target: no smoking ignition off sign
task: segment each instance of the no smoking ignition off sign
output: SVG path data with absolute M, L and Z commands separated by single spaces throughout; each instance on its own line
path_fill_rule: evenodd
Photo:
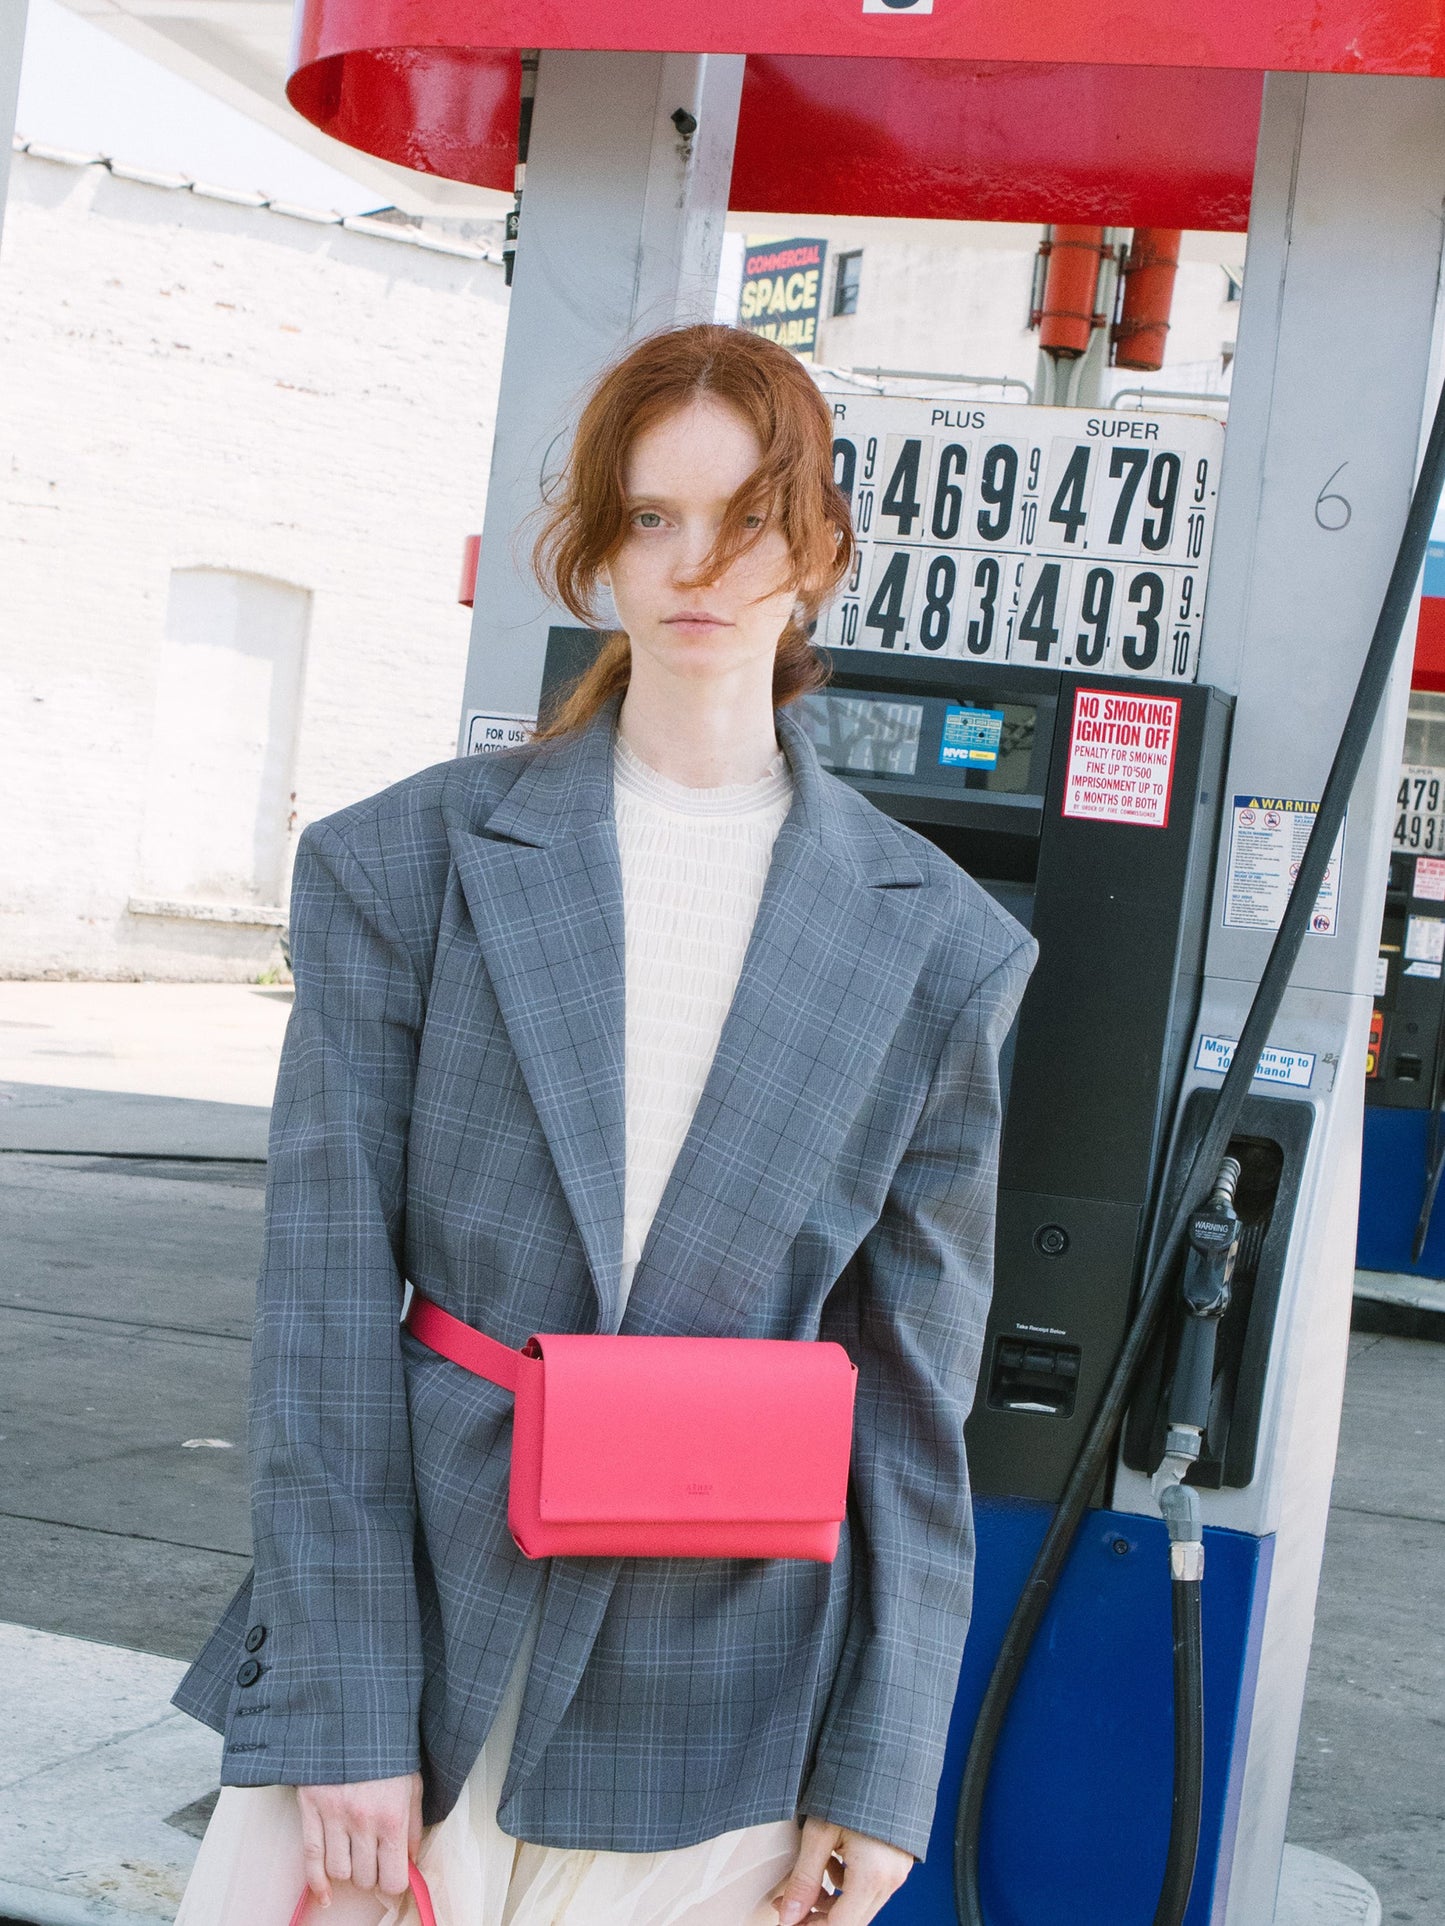
M 1080 689 L 1076 690 L 1062 815 L 1070 817 L 1162 828 L 1167 826 L 1181 705 L 1177 697 L 1148 697 L 1115 690 Z

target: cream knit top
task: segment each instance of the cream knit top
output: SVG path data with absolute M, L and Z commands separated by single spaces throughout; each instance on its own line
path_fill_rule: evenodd
M 675 782 L 646 765 L 618 735 L 614 755 L 614 809 L 621 867 L 625 948 L 625 1173 L 622 1291 L 624 1304 L 652 1220 L 696 1109 L 737 983 L 779 830 L 792 802 L 792 779 L 781 749 L 762 777 L 753 782 L 696 788 Z

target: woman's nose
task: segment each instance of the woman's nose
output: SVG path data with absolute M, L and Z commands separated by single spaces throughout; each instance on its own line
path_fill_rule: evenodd
M 680 585 L 691 581 L 705 561 L 712 547 L 716 531 L 706 527 L 685 528 L 674 555 L 674 581 Z

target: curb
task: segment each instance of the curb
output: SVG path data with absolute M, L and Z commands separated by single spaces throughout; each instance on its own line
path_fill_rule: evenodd
M 1445 1344 L 1445 1282 L 1416 1274 L 1356 1270 L 1351 1328 L 1364 1333 L 1407 1337 Z
M 1381 1926 L 1382 1908 L 1380 1899 L 1371 1885 L 1350 1869 L 1311 1850 L 1288 1844 L 1284 1846 L 1279 1892 L 1272 1926 Z
M 100 1899 L 79 1899 L 0 1879 L 0 1919 L 8 1916 L 29 1926 L 119 1926 L 123 1920 L 125 1926 L 172 1926 L 172 1916 L 144 1915 L 121 1911 L 109 1901 Z

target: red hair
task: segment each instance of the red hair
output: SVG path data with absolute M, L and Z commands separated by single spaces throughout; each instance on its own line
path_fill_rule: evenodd
M 697 579 L 702 586 L 715 581 L 757 536 L 746 520 L 761 511 L 778 525 L 788 547 L 799 611 L 779 636 L 772 699 L 778 707 L 826 681 L 826 666 L 806 634 L 827 598 L 853 567 L 855 546 L 848 500 L 834 481 L 831 410 L 802 365 L 789 351 L 762 336 L 723 325 L 695 325 L 660 332 L 643 340 L 599 378 L 584 406 L 556 499 L 548 509 L 532 555 L 533 569 L 545 591 L 586 627 L 598 627 L 594 601 L 598 579 L 627 536 L 625 470 L 638 435 L 697 397 L 709 396 L 732 408 L 752 428 L 762 448 L 762 460 L 730 500 L 716 540 Z M 537 736 L 553 738 L 585 726 L 611 697 L 626 689 L 630 676 L 630 645 L 625 634 L 611 633 L 590 668 L 565 692 Z

